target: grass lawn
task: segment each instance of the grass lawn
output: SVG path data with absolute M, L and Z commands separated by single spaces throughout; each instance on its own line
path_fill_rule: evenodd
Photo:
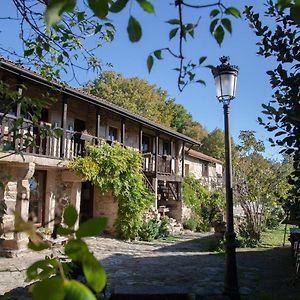
M 265 248 L 282 246 L 283 244 L 285 228 L 285 225 L 283 224 L 282 223 L 279 227 L 273 230 L 269 230 L 265 232 L 262 233 L 261 247 L 265 247 Z M 286 233 L 285 244 L 289 244 L 289 242 L 287 239 L 289 235 L 289 228 L 291 228 L 292 227 L 288 225 L 286 231 Z

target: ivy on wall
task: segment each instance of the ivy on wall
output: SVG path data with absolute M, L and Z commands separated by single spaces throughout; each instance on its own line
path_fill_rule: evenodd
M 112 191 L 113 195 L 118 202 L 118 214 L 115 224 L 117 236 L 123 239 L 132 239 L 136 238 L 143 223 L 143 215 L 146 209 L 149 208 L 154 199 L 152 194 L 145 187 L 141 171 L 142 163 L 142 157 L 140 153 L 132 149 L 122 147 L 118 142 L 111 145 L 105 143 L 100 146 L 86 146 L 86 157 L 77 157 L 69 166 L 86 180 L 90 181 L 102 192 Z

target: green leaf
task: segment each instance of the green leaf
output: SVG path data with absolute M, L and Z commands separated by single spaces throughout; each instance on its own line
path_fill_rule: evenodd
M 137 1 L 144 10 L 145 11 L 149 13 L 153 13 L 155 12 L 154 7 L 151 2 L 150 2 L 146 0 L 137 0 Z
M 203 85 L 206 86 L 206 82 L 203 80 L 198 80 L 195 82 Z
M 211 22 L 210 27 L 210 32 L 212 35 L 214 31 L 217 24 L 219 20 L 220 19 L 215 19 Z
M 221 20 L 221 22 L 226 30 L 230 33 L 232 33 L 232 28 L 231 21 L 229 19 L 225 18 Z
M 28 49 L 24 50 L 24 56 L 29 56 L 33 54 L 34 52 L 34 48 L 30 48 L 32 49 Z
M 64 209 L 63 216 L 63 223 L 70 227 L 74 226 L 75 223 L 78 217 L 78 214 L 75 207 L 73 205 L 69 205 Z
M 171 40 L 174 36 L 175 38 L 175 36 L 177 33 L 179 29 L 180 28 L 175 28 L 171 30 L 170 29 L 169 35 L 169 39 Z
M 278 0 L 277 2 L 277 6 L 280 8 L 284 9 L 285 8 L 290 5 L 291 0 Z
M 180 20 L 178 19 L 171 19 L 165 22 L 172 25 L 179 25 L 180 24 Z
M 153 55 L 149 55 L 147 59 L 147 65 L 148 71 L 150 74 L 153 64 L 154 60 L 152 56 Z
M 76 239 L 78 240 L 72 240 L 68 241 L 64 248 L 65 252 L 66 255 L 73 260 L 77 261 L 81 261 L 85 255 L 87 255 L 89 252 L 88 247 L 84 241 L 80 240 Z
M 86 286 L 79 282 L 74 280 L 65 280 L 64 282 L 66 297 L 65 299 L 68 300 L 96 300 L 96 298 L 91 291 Z
M 161 50 L 156 50 L 154 51 L 154 55 L 157 59 L 161 60 L 162 58 L 161 54 Z
M 99 235 L 104 229 L 107 223 L 107 218 L 103 217 L 96 217 L 98 218 L 93 218 L 81 224 L 76 232 L 77 239 L 78 238 L 93 236 Z
M 108 0 L 88 0 L 88 2 L 89 6 L 95 15 L 96 16 L 103 19 L 107 16 L 108 12 Z
M 53 275 L 57 273 L 58 263 L 59 262 L 55 259 L 45 258 L 46 259 L 37 261 L 27 268 L 26 273 L 27 281 L 38 280 L 42 280 L 47 279 Z
M 57 234 L 61 236 L 67 236 L 73 233 L 74 233 L 74 229 L 73 231 L 72 229 L 59 226 L 57 230 Z
M 114 13 L 117 13 L 124 9 L 127 4 L 129 0 L 118 0 L 114 2 L 113 2 L 110 7 L 109 10 Z
M 97 293 L 101 292 L 104 288 L 106 284 L 106 275 L 105 271 L 97 259 L 91 254 L 85 256 L 82 263 L 83 269 L 84 274 L 89 286 Z
M 63 280 L 59 277 L 52 277 L 52 278 L 44 280 L 35 284 L 31 287 L 31 291 L 33 296 L 33 299 L 40 300 L 63 300 L 66 294 L 64 289 Z
M 48 4 L 44 14 L 44 18 L 47 25 L 47 26 L 51 27 L 58 23 L 61 19 L 63 13 L 66 12 L 70 12 L 74 10 L 76 4 L 76 0 L 51 0 L 49 4 Z
M 230 15 L 232 15 L 236 17 L 241 17 L 240 11 L 236 8 L 234 7 L 230 7 L 225 10 L 225 14 Z
M 35 50 L 37 55 L 41 58 L 42 56 L 42 48 L 38 46 L 37 46 Z
M 223 28 L 220 24 L 215 30 L 213 34 L 218 44 L 221 45 L 222 42 L 224 38 L 225 33 Z
M 199 58 L 199 65 L 200 65 L 208 58 L 205 56 L 203 56 Z
M 259 123 L 263 123 L 263 122 L 261 117 L 257 117 L 259 118 L 257 119 Z
M 130 16 L 128 23 L 127 30 L 129 38 L 131 42 L 135 42 L 139 41 L 142 35 L 142 30 L 140 25 L 138 21 L 132 16 Z
M 50 247 L 49 246 L 47 243 L 37 243 L 39 244 L 34 243 L 31 241 L 29 241 L 29 243 L 27 245 L 28 248 L 34 251 L 41 251 L 46 249 Z
M 292 6 L 290 10 L 290 14 L 291 18 L 295 21 L 296 24 L 300 25 L 300 1 L 296 1 L 294 5 Z
M 217 9 L 213 9 L 210 13 L 210 17 L 213 18 L 219 14 L 221 12 Z

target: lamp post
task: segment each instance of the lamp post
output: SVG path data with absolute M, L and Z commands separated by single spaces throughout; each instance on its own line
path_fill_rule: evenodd
M 230 139 L 229 116 L 229 109 L 230 101 L 235 98 L 236 84 L 238 72 L 239 70 L 237 66 L 233 66 L 229 64 L 229 57 L 224 56 L 220 58 L 221 64 L 214 68 L 212 71 L 215 81 L 216 89 L 216 95 L 219 102 L 223 104 L 224 114 L 225 155 L 225 164 L 226 196 L 226 231 L 225 235 L 226 241 L 225 245 L 226 249 L 225 269 L 224 288 L 224 294 L 235 300 L 240 299 L 237 276 L 236 255 L 236 235 L 234 231 L 233 208 L 232 172 L 231 146 Z

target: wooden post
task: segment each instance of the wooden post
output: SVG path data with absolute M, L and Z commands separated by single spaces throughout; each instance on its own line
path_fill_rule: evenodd
M 63 134 L 61 138 L 60 153 L 60 157 L 63 158 L 65 157 L 65 147 L 66 143 L 65 142 L 66 138 L 67 122 L 67 110 L 68 106 L 66 94 L 65 96 L 63 93 L 62 98 L 62 108 L 61 123 L 61 127 L 63 130 Z
M 101 120 L 100 109 L 98 108 L 96 112 L 96 136 L 97 140 L 96 144 L 100 144 L 99 140 L 100 136 L 100 128 Z
M 143 135 L 142 126 L 140 126 L 139 129 L 139 150 L 142 154 L 143 150 L 143 142 L 142 144 Z
M 125 118 L 122 118 L 121 123 L 121 143 L 124 147 L 125 145 Z
M 158 161 L 159 145 L 159 134 L 160 133 L 156 132 L 155 141 L 155 177 L 157 177 L 158 171 Z
M 184 173 L 185 159 L 185 148 L 184 150 L 185 146 L 185 142 L 183 142 L 182 145 L 182 154 L 181 152 L 182 156 L 182 177 L 184 177 Z

